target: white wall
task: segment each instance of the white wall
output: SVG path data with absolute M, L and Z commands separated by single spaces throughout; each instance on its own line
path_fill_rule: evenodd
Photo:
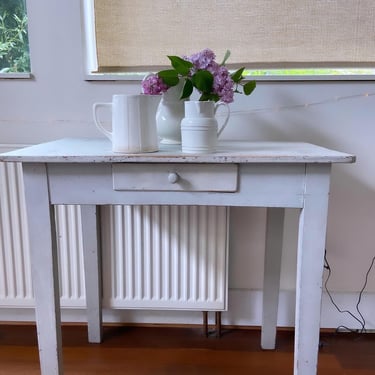
M 221 137 L 230 139 L 307 141 L 357 155 L 357 163 L 352 165 L 334 165 L 332 183 L 327 242 L 328 259 L 332 268 L 332 277 L 329 284 L 331 290 L 344 293 L 343 308 L 350 308 L 364 281 L 365 274 L 375 253 L 375 154 L 373 150 L 375 143 L 375 96 L 365 96 L 366 93 L 375 93 L 375 85 L 371 82 L 260 82 L 252 97 L 237 97 L 233 105 L 231 120 Z M 34 78 L 30 80 L 0 80 L 0 144 L 30 144 L 67 136 L 101 136 L 95 128 L 92 120 L 91 107 L 93 102 L 110 100 L 112 93 L 137 93 L 140 89 L 140 82 L 89 82 L 84 80 L 83 57 L 81 34 L 80 0 L 51 0 L 46 2 L 29 1 L 28 5 L 32 70 Z M 232 210 L 232 232 L 230 266 L 230 287 L 235 291 L 241 290 L 256 291 L 262 288 L 265 213 L 263 209 L 246 210 L 237 208 Z M 294 289 L 295 269 L 295 235 L 296 213 L 292 209 L 288 214 L 283 260 L 282 288 L 287 291 Z M 324 301 L 323 319 L 330 320 L 326 325 L 338 325 L 342 318 Z M 374 299 L 372 294 L 363 299 L 363 307 L 366 312 L 374 311 Z M 366 291 L 375 293 L 375 268 L 370 275 Z M 375 326 L 375 320 L 369 313 L 365 317 L 370 327 Z M 329 319 L 325 315 L 331 314 Z

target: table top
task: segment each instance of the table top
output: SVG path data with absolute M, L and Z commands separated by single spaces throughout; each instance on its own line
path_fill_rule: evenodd
M 160 145 L 160 151 L 149 153 L 125 154 L 112 152 L 110 140 L 103 138 L 66 138 L 44 143 L 0 154 L 0 161 L 8 162 L 63 163 L 170 163 L 351 163 L 355 161 L 355 156 L 321 147 L 313 144 L 297 142 L 256 142 L 234 141 L 220 141 L 216 152 L 207 154 L 193 154 L 181 153 L 181 145 Z

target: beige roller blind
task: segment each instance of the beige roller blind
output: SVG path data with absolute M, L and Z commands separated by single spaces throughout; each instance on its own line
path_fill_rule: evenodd
M 281 67 L 358 66 L 375 66 L 375 0 L 203 0 L 95 0 L 95 15 L 97 54 L 99 71 L 124 71 L 157 68 L 169 64 L 166 55 L 189 55 L 207 47 L 215 51 L 219 61 L 227 49 L 231 50 L 230 63 L 246 64 L 249 68 Z

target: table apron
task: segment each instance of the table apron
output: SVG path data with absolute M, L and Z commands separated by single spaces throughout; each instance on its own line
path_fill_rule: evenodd
M 99 164 L 49 163 L 47 167 L 50 204 L 95 204 L 99 205 L 120 204 L 171 205 L 204 205 L 227 206 L 242 206 L 299 208 L 303 207 L 306 181 L 306 164 L 302 163 L 242 164 L 238 164 L 238 175 L 237 190 L 233 192 L 201 191 L 192 191 L 124 190 L 114 190 L 113 184 L 112 165 L 108 163 Z M 215 176 L 210 175 L 212 186 L 215 186 Z M 223 178 L 219 174 L 216 178 Z

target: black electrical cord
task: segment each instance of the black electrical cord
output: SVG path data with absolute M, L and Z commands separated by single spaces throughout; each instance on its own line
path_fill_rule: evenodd
M 326 292 L 330 300 L 337 310 L 341 313 L 347 313 L 360 324 L 361 328 L 358 330 L 354 330 L 342 325 L 336 328 L 336 332 L 339 332 L 342 328 L 349 332 L 363 333 L 367 332 L 365 328 L 366 324 L 365 320 L 359 308 L 362 298 L 363 293 L 367 285 L 368 277 L 373 266 L 375 262 L 375 256 L 373 257 L 370 265 L 366 273 L 365 280 L 364 284 L 359 293 L 358 299 L 356 304 L 356 308 L 359 318 L 354 314 L 348 310 L 341 310 L 334 300 L 332 296 L 327 287 L 329 279 L 330 279 L 332 271 L 327 259 L 326 253 L 325 251 L 324 260 L 324 268 L 328 270 L 328 274 L 324 284 Z

